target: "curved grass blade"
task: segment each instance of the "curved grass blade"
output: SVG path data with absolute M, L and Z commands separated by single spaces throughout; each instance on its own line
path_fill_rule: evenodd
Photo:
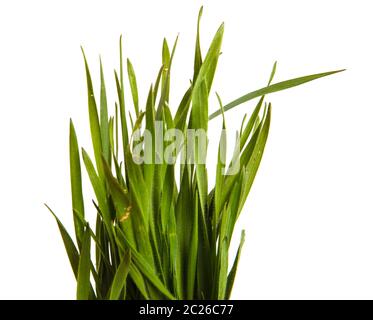
M 239 213 L 242 209 L 247 197 L 249 193 L 255 177 L 261 161 L 266 143 L 268 136 L 270 124 L 271 116 L 271 104 L 269 104 L 266 114 L 264 118 L 264 122 L 262 126 L 256 143 L 254 149 L 246 166 L 247 173 L 246 177 L 243 182 L 243 187 L 241 191 L 241 197 L 238 209 L 237 219 Z
M 274 65 L 273 65 L 269 80 L 267 84 L 268 87 L 272 82 L 276 72 L 277 66 L 277 61 L 275 61 Z
M 55 214 L 47 204 L 44 204 L 46 207 L 54 217 L 56 221 L 63 241 L 67 255 L 69 259 L 71 267 L 76 278 L 77 278 L 78 274 L 79 258 L 79 253 L 72 239 L 67 231 L 61 222 Z
M 241 126 L 240 137 L 240 150 L 244 150 L 243 149 L 249 136 L 253 129 L 254 133 L 255 131 L 255 125 L 257 122 L 259 113 L 265 97 L 265 95 L 263 95 L 259 101 L 250 118 L 244 130 L 242 132 L 242 128 Z M 269 80 L 267 86 L 271 84 L 276 72 L 277 66 L 277 62 L 275 62 L 272 68 Z
M 262 107 L 264 99 L 264 97 L 263 95 L 257 104 L 252 114 L 249 119 L 249 120 L 240 136 L 240 150 L 243 150 L 249 136 L 252 132 L 257 118 Z
M 235 100 L 224 106 L 224 110 L 225 112 L 243 103 L 258 97 L 268 94 L 280 91 L 294 87 L 314 80 L 334 74 L 344 71 L 346 70 L 344 69 L 334 71 L 315 74 L 301 77 L 276 83 L 271 85 L 249 93 Z M 209 120 L 213 119 L 221 114 L 221 110 L 217 110 L 209 116 Z
M 227 283 L 225 299 L 230 299 L 231 294 L 235 278 L 242 249 L 243 246 L 245 241 L 245 232 L 243 229 L 241 233 L 241 238 L 238 250 L 236 255 L 235 260 L 231 269 L 228 276 Z

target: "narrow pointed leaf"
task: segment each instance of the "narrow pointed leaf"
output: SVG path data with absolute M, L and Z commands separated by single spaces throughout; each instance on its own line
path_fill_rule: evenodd
M 190 236 L 190 244 L 188 256 L 187 280 L 187 299 L 192 300 L 194 296 L 195 285 L 196 279 L 196 274 L 198 246 L 198 214 L 199 202 L 198 195 L 196 195 L 193 215 L 194 215 L 193 221 L 192 232 Z
M 77 300 L 88 300 L 90 295 L 90 288 L 91 286 L 90 281 L 90 277 L 91 265 L 90 256 L 91 238 L 89 229 L 87 228 L 85 231 L 83 239 L 81 255 L 80 255 L 78 271 L 77 282 Z
M 128 58 L 127 60 L 127 69 L 129 81 L 130 84 L 133 101 L 136 115 L 138 118 L 139 114 L 139 101 L 137 84 L 135 72 L 132 64 L 130 60 Z
M 77 278 L 78 274 L 79 258 L 79 253 L 72 239 L 67 231 L 61 222 L 55 214 L 50 208 L 49 206 L 45 204 L 45 205 L 54 217 L 56 221 L 63 241 L 67 255 L 69 259 L 73 272 L 76 278 Z
M 202 63 L 202 57 L 200 43 L 200 22 L 202 15 L 203 11 L 203 7 L 201 7 L 198 15 L 197 30 L 196 40 L 195 49 L 194 68 L 194 72 L 193 81 L 194 83 L 196 79 L 200 70 Z
M 94 94 L 92 82 L 90 73 L 88 65 L 83 49 L 82 49 L 85 65 L 87 82 L 88 100 L 88 104 L 90 127 L 91 135 L 95 158 L 99 174 L 101 176 L 103 175 L 101 157 L 102 153 L 102 149 L 101 132 L 96 102 Z
M 115 275 L 114 278 L 111 289 L 110 294 L 110 300 L 115 300 L 119 299 L 121 293 L 125 286 L 130 267 L 131 260 L 131 256 L 130 251 L 128 251 L 123 255 L 121 263 L 119 265 Z
M 245 232 L 246 231 L 242 230 L 240 243 L 239 246 L 233 265 L 230 271 L 228 276 L 227 283 L 225 299 L 230 299 L 231 294 L 235 278 L 237 272 L 238 264 L 240 259 L 242 248 L 244 244 L 245 240 Z
M 105 83 L 102 62 L 100 58 L 100 78 L 101 82 L 100 97 L 100 127 L 101 131 L 102 151 L 104 156 L 107 162 L 108 160 L 109 162 L 110 152 L 109 128 L 109 121 L 107 104 L 107 100 Z
M 276 83 L 266 87 L 256 90 L 245 95 L 235 100 L 224 106 L 224 110 L 225 112 L 243 103 L 258 97 L 268 94 L 280 91 L 294 87 L 314 80 L 334 74 L 335 74 L 346 70 L 344 69 L 339 70 L 321 73 L 301 77 Z M 221 110 L 217 110 L 217 111 L 213 113 L 209 116 L 209 120 L 213 119 L 221 114 Z
M 76 210 L 84 218 L 84 204 L 82 191 L 81 168 L 80 163 L 79 148 L 73 123 L 70 119 L 70 141 L 69 145 L 70 149 L 70 175 L 71 183 L 72 205 L 73 211 Z M 82 241 L 83 235 L 83 227 L 80 221 L 74 217 L 74 222 L 76 238 L 79 246 L 80 246 Z

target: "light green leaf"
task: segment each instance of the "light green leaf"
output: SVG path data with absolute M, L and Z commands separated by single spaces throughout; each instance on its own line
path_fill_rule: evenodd
M 242 209 L 244 204 L 249 193 L 255 177 L 261 161 L 268 136 L 270 124 L 271 116 L 271 104 L 269 104 L 267 112 L 264 118 L 264 121 L 259 134 L 258 138 L 251 156 L 246 166 L 248 173 L 243 183 L 244 188 L 241 192 L 241 198 L 238 211 L 239 213 Z
M 127 69 L 129 81 L 130 84 L 133 101 L 136 115 L 138 118 L 139 114 L 139 101 L 137 83 L 136 78 L 133 66 L 130 60 L 128 58 L 127 60 Z
M 170 82 L 171 68 L 172 63 L 176 49 L 178 41 L 178 37 L 176 37 L 171 54 L 171 56 L 169 52 L 168 45 L 166 40 L 164 40 L 162 56 L 163 67 L 162 78 L 161 96 L 160 97 L 156 114 L 156 120 L 162 120 L 163 110 L 164 105 L 168 103 L 169 101 Z
M 344 69 L 339 70 L 310 75 L 292 79 L 276 83 L 266 87 L 256 90 L 245 95 L 235 100 L 224 106 L 224 110 L 225 112 L 243 103 L 258 97 L 268 94 L 280 91 L 294 87 L 314 80 L 334 74 L 344 71 L 346 70 Z M 213 119 L 221 114 L 221 110 L 217 110 L 217 111 L 213 113 L 209 116 L 209 120 Z
M 228 242 L 226 238 L 224 238 L 221 242 L 220 246 L 219 247 L 219 260 L 218 287 L 218 295 L 216 299 L 221 300 L 225 299 L 226 293 L 226 286 L 227 282 L 226 282 L 228 270 L 228 251 L 229 247 Z

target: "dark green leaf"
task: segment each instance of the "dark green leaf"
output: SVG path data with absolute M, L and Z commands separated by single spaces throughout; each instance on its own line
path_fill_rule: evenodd
M 110 300 L 118 300 L 122 291 L 125 287 L 127 276 L 129 272 L 131 260 L 131 256 L 130 251 L 127 251 L 123 256 L 120 264 L 119 265 L 115 275 L 114 278 L 111 289 L 110 294 Z
M 91 288 L 90 279 L 91 264 L 90 255 L 91 242 L 90 229 L 86 228 L 83 239 L 81 253 L 79 261 L 78 273 L 77 280 L 77 300 L 88 300 L 90 296 L 90 286 Z
M 67 254 L 74 274 L 77 279 L 78 274 L 79 256 L 79 254 L 77 249 L 72 239 L 61 222 L 51 209 L 50 209 L 48 205 L 44 204 L 54 217 L 57 223 Z
M 102 151 L 107 162 L 108 160 L 109 162 L 110 152 L 109 128 L 109 122 L 107 104 L 107 100 L 105 83 L 102 62 L 100 58 L 100 77 L 101 81 L 100 100 L 100 119 L 101 135 L 102 147 Z
M 228 276 L 227 284 L 226 293 L 225 299 L 230 299 L 231 294 L 235 278 L 241 253 L 242 249 L 245 239 L 245 232 L 246 231 L 242 230 L 240 243 L 239 246 L 236 256 L 235 260 Z
M 72 202 L 72 206 L 73 210 L 76 210 L 84 219 L 84 204 L 82 190 L 81 170 L 80 163 L 79 149 L 76 135 L 74 127 L 72 120 L 70 120 L 70 172 L 71 186 Z M 76 238 L 79 246 L 80 247 L 82 241 L 83 233 L 83 227 L 80 221 L 74 217 L 74 222 Z

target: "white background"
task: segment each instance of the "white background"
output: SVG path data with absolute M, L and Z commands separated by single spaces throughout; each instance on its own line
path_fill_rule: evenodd
M 346 72 L 267 97 L 273 104 L 272 126 L 262 165 L 237 228 L 237 236 L 244 227 L 247 235 L 233 296 L 238 299 L 320 299 L 373 299 L 373 136 L 372 73 L 373 61 L 371 1 L 289 1 L 226 1 L 203 1 L 205 7 L 201 28 L 204 54 L 221 20 L 226 22 L 223 49 L 214 86 L 225 102 L 265 85 L 273 62 L 279 60 L 277 80 L 347 67 Z M 0 298 L 45 299 L 75 299 L 75 282 L 55 222 L 43 206 L 45 201 L 53 208 L 70 230 L 72 226 L 70 203 L 68 156 L 68 120 L 73 117 L 78 132 L 79 142 L 90 150 L 85 80 L 80 44 L 85 47 L 96 85 L 98 81 L 98 54 L 102 55 L 111 105 L 114 101 L 113 68 L 118 66 L 118 41 L 120 33 L 124 34 L 124 53 L 131 58 L 137 74 L 142 103 L 160 65 L 160 54 L 163 35 L 171 42 L 180 31 L 180 39 L 174 63 L 171 105 L 173 111 L 192 74 L 196 18 L 201 1 L 20 1 L 0 1 Z M 227 113 L 227 126 L 237 129 L 245 112 L 252 110 L 252 102 Z M 217 140 L 220 120 L 211 123 L 212 143 Z M 88 187 L 86 206 L 94 213 L 89 201 L 90 191 Z M 216 101 L 211 99 L 211 111 L 217 108 Z

